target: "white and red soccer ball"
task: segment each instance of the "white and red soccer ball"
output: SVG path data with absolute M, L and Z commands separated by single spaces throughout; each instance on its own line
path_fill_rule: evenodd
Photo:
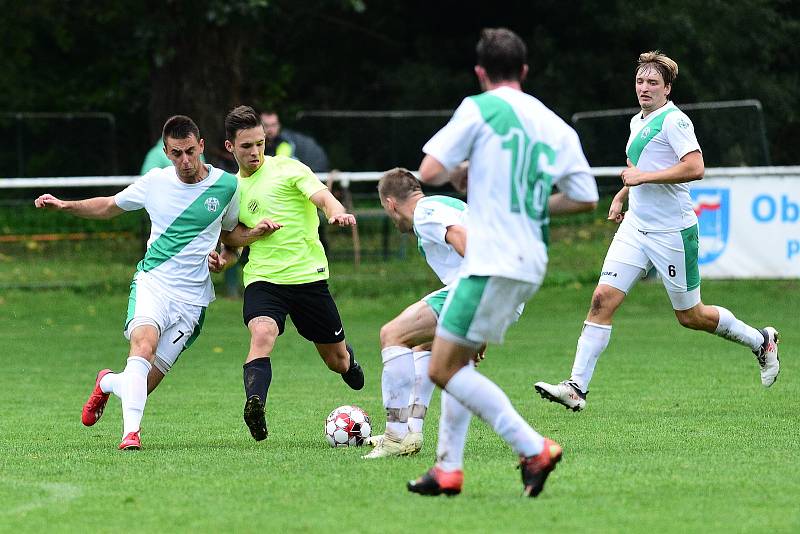
M 344 405 L 337 408 L 330 413 L 325 422 L 325 432 L 326 438 L 331 447 L 340 447 L 359 446 L 363 445 L 364 441 L 371 436 L 371 423 L 369 415 L 362 409 L 357 406 Z

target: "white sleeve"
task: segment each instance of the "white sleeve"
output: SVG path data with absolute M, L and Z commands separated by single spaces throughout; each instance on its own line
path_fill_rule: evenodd
M 114 196 L 114 200 L 117 206 L 126 211 L 132 211 L 140 209 L 144 207 L 146 201 L 151 179 L 161 169 L 152 169 L 138 179 L 132 184 Z
M 690 119 L 680 111 L 679 113 L 672 113 L 665 118 L 664 125 L 667 139 L 678 159 L 682 158 L 688 153 L 701 150 L 695 134 L 693 125 Z
M 563 145 L 557 156 L 555 180 L 557 184 L 559 191 L 564 193 L 569 199 L 580 202 L 594 202 L 598 200 L 599 196 L 596 182 L 582 149 L 579 138 L 576 132 L 571 129 L 565 137 Z
M 239 190 L 238 185 L 226 209 L 222 219 L 222 228 L 227 231 L 230 231 L 234 229 L 238 223 L 239 217 Z
M 415 233 L 421 238 L 426 241 L 447 245 L 446 238 L 447 230 L 450 226 L 464 224 L 461 222 L 462 212 L 445 205 L 437 205 L 432 202 L 428 202 L 416 208 L 414 214 L 414 225 Z
M 466 98 L 461 103 L 448 123 L 427 142 L 422 149 L 424 153 L 433 157 L 449 171 L 468 158 L 480 127 L 483 123 L 478 107 L 470 98 Z

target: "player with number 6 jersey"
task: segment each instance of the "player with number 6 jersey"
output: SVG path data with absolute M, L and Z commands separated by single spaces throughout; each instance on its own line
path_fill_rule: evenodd
M 698 224 L 687 184 L 704 176 L 703 156 L 690 119 L 669 99 L 678 71 L 677 63 L 659 51 L 651 51 L 640 54 L 635 73 L 635 89 L 641 110 L 630 121 L 630 135 L 626 146 L 627 166 L 621 175 L 624 186 L 612 201 L 608 218 L 620 224 L 606 255 L 588 313 L 581 332 L 570 378 L 557 384 L 538 382 L 533 386 L 543 398 L 560 404 L 576 412 L 586 407 L 586 395 L 598 359 L 610 341 L 613 316 L 637 281 L 653 267 L 660 275 L 679 323 L 686 328 L 708 332 L 748 347 L 756 356 L 763 386 L 770 387 L 777 378 L 780 368 L 778 356 L 778 333 L 772 326 L 758 330 L 738 319 L 727 308 L 702 304 L 698 258 Z M 622 207 L 627 197 L 629 210 L 623 214 Z

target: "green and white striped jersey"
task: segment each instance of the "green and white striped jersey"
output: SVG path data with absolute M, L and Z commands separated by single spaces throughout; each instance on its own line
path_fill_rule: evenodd
M 423 151 L 451 170 L 464 160 L 469 159 L 467 235 L 467 247 L 463 270 L 465 275 L 494 276 L 540 284 L 546 272 L 549 212 L 548 203 L 552 185 L 557 183 L 559 190 L 571 199 L 578 201 L 596 201 L 598 197 L 597 187 L 575 131 L 535 97 L 509 87 L 502 87 L 464 99 L 447 125 L 425 144 Z
M 461 200 L 446 196 L 435 195 L 420 199 L 415 206 L 413 222 L 413 228 L 418 240 L 418 247 L 426 261 L 442 282 L 446 286 L 454 282 L 458 277 L 463 259 L 461 255 L 445 239 L 448 227 L 455 225 L 466 226 L 467 205 Z
M 639 169 L 645 171 L 658 171 L 674 166 L 688 153 L 700 150 L 691 120 L 670 101 L 666 105 L 643 118 L 639 112 L 631 119 L 630 134 L 626 147 L 626 157 Z M 676 184 L 642 184 L 629 189 L 629 210 L 626 214 L 626 218 L 638 230 L 649 232 L 662 232 L 681 231 L 698 223 L 694 211 L 687 183 Z
M 131 211 L 144 208 L 151 219 L 151 231 L 145 255 L 137 266 L 136 278 L 154 284 L 172 299 L 205 307 L 215 298 L 208 267 L 208 255 L 216 248 L 221 229 L 232 230 L 238 222 L 238 193 L 236 177 L 206 164 L 210 174 L 199 183 L 187 184 L 179 180 L 174 167 L 152 169 L 114 197 L 115 203 L 124 210 Z

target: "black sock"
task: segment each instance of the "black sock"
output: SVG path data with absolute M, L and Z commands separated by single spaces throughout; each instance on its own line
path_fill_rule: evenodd
M 271 361 L 270 357 L 263 357 L 251 361 L 243 365 L 243 376 L 246 399 L 256 394 L 260 399 L 262 404 L 266 404 L 267 395 L 272 377 Z

